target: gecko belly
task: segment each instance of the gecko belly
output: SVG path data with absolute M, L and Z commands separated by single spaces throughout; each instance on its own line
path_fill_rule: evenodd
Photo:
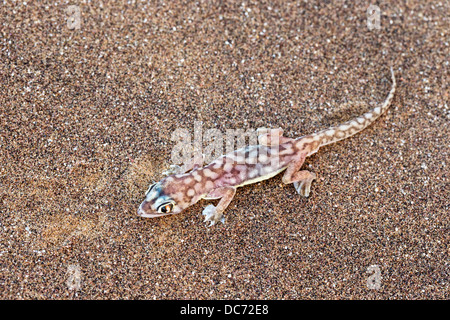
M 248 180 L 245 181 L 239 185 L 235 186 L 237 187 L 241 187 L 246 185 L 255 183 L 269 179 L 277 175 L 281 172 L 287 168 L 285 167 L 284 167 L 280 169 L 269 173 L 265 175 L 261 176 Z

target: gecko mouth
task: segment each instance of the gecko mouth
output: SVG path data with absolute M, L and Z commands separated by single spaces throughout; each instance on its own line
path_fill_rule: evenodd
M 149 214 L 142 212 L 138 211 L 138 215 L 143 218 L 153 218 L 163 216 L 166 214 Z
M 137 213 L 140 217 L 147 218 L 152 218 L 159 217 L 167 214 L 146 213 L 140 208 L 139 208 Z

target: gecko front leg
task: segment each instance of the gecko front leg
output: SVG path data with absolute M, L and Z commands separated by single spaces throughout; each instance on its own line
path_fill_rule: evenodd
M 213 190 L 205 197 L 208 199 L 214 199 L 221 198 L 217 206 L 211 204 L 206 207 L 205 208 L 202 213 L 205 217 L 205 222 L 210 222 L 209 227 L 215 224 L 219 221 L 224 222 L 223 212 L 228 206 L 232 200 L 236 192 L 236 187 L 222 187 Z
M 301 152 L 299 156 L 292 160 L 288 165 L 284 174 L 282 178 L 283 183 L 288 184 L 293 183 L 297 193 L 305 197 L 309 197 L 312 181 L 316 179 L 316 174 L 312 172 L 305 170 L 300 170 L 300 169 L 304 162 L 307 155 L 307 153 Z

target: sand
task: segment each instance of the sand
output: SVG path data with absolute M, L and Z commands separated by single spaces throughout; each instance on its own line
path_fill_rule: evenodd
M 113 4 L 109 2 L 62 1 L 2 3 L 0 12 L 0 299 L 449 299 L 449 291 L 449 39 L 449 2 L 412 0 L 402 3 L 381 1 L 379 28 L 367 27 L 367 1 L 325 3 L 304 1 L 276 3 L 257 1 L 142 2 L 134 1 Z M 224 133 L 229 129 L 284 128 L 286 137 L 305 135 L 348 120 L 383 101 L 391 87 L 389 68 L 393 65 L 399 85 L 392 107 L 375 124 L 350 139 L 322 148 L 303 165 L 318 175 L 308 199 L 299 197 L 292 186 L 282 184 L 280 175 L 270 180 L 241 188 L 225 213 L 226 222 L 207 229 L 200 211 L 210 202 L 203 200 L 179 215 L 155 219 L 142 219 L 135 213 L 151 181 L 160 179 L 171 164 L 173 130 L 183 127 L 193 133 L 194 121 L 202 121 L 204 130 L 214 128 Z M 78 7 L 66 12 L 70 3 Z

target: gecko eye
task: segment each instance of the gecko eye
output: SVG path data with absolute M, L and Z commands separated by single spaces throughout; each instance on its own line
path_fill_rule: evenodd
M 157 212 L 159 213 L 166 214 L 172 212 L 173 208 L 173 203 L 166 203 L 158 207 Z
M 150 185 L 148 189 L 145 194 L 146 195 L 155 187 L 156 183 L 155 183 L 151 185 Z

